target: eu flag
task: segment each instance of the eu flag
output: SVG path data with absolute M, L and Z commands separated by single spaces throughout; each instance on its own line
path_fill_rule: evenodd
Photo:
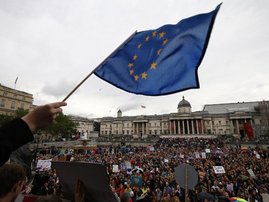
M 216 16 L 221 5 L 220 3 L 213 11 L 188 18 L 182 20 L 178 23 L 174 25 L 165 25 L 157 29 L 138 32 L 120 47 L 100 65 L 96 69 L 94 72 L 95 75 L 117 87 L 132 93 L 146 95 L 163 95 L 170 94 L 185 90 L 199 87 L 198 72 L 198 68 L 204 56 Z

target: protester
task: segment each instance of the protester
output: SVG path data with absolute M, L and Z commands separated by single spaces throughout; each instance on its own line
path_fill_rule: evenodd
M 1 167 L 0 168 L 0 183 L 1 181 L 0 190 L 0 202 L 14 202 L 19 194 L 21 193 L 25 185 L 26 181 L 26 174 L 23 167 L 21 165 L 17 164 L 6 164 Z
M 33 140 L 33 134 L 32 132 L 39 128 L 45 127 L 52 123 L 56 117 L 58 113 L 62 112 L 61 106 L 66 106 L 66 102 L 57 102 L 55 103 L 48 104 L 41 106 L 39 106 L 29 113 L 21 118 L 16 119 L 8 123 L 0 128 L 0 166 L 4 164 L 9 158 L 12 152 L 16 150 L 23 145 Z

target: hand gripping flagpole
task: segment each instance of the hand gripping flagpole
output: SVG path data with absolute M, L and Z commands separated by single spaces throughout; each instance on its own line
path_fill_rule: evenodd
M 109 57 L 111 57 L 123 46 L 130 41 L 137 32 L 136 30 L 131 36 L 130 36 L 118 47 L 107 57 L 93 70 L 75 87 L 62 101 L 65 102 L 79 87 L 94 73 L 96 69 L 103 65 Z

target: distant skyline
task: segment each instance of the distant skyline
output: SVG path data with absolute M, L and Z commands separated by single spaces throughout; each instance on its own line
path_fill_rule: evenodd
M 138 0 L 120 0 L 108 1 L 102 0 L 54 1 L 42 0 L 38 1 L 28 0 L 0 0 L 0 21 L 1 25 L 0 42 L 0 83 L 13 89 L 17 76 L 16 89 L 22 91 L 32 93 L 34 97 L 34 104 L 38 105 L 61 100 L 87 75 L 127 38 L 131 34 L 136 30 L 140 31 L 157 28 L 165 24 L 174 24 L 183 19 L 198 14 L 211 11 L 222 1 L 200 0 L 150 0 L 146 1 Z M 269 16 L 269 1 L 263 0 L 258 1 L 248 0 L 242 1 L 236 0 L 230 1 L 224 0 L 216 20 L 205 56 L 198 70 L 200 89 L 193 89 L 166 96 L 144 96 L 132 94 L 116 88 L 93 75 L 67 100 L 68 106 L 64 108 L 64 113 L 94 118 L 109 116 L 115 116 L 120 108 L 124 116 L 162 114 L 177 112 L 177 106 L 184 96 L 186 100 L 190 102 L 193 111 L 200 111 L 207 104 L 233 103 L 269 100 L 269 56 L 269 43 L 268 39 L 269 31 L 267 20 Z

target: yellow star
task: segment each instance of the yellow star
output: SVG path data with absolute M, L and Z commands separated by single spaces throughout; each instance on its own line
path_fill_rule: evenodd
M 130 68 L 134 66 L 134 64 L 133 63 L 129 63 L 128 66 L 129 68 L 130 66 Z
M 153 33 L 152 31 L 152 36 L 155 37 L 157 33 L 155 30 Z
M 160 55 L 162 50 L 163 49 L 159 49 L 157 52 L 157 55 Z
M 159 34 L 159 38 L 163 38 L 166 33 L 164 31 L 160 33 Z
M 129 72 L 131 76 L 134 72 L 134 71 L 132 68 Z
M 138 56 L 136 54 L 133 56 L 133 60 L 136 60 Z
M 137 45 L 138 50 L 139 49 L 143 46 L 142 45 L 141 43 Z
M 147 78 L 147 74 L 148 73 L 144 72 L 141 74 L 143 79 L 146 79 Z
M 156 67 L 157 63 L 154 62 L 152 63 L 150 68 L 152 69 L 156 69 Z
M 169 39 L 165 39 L 162 43 L 163 45 L 167 44 L 168 40 Z
M 147 37 L 145 39 L 146 42 L 148 42 L 150 38 L 150 36 L 148 34 Z
M 134 77 L 136 81 L 139 79 L 139 75 L 135 75 Z

